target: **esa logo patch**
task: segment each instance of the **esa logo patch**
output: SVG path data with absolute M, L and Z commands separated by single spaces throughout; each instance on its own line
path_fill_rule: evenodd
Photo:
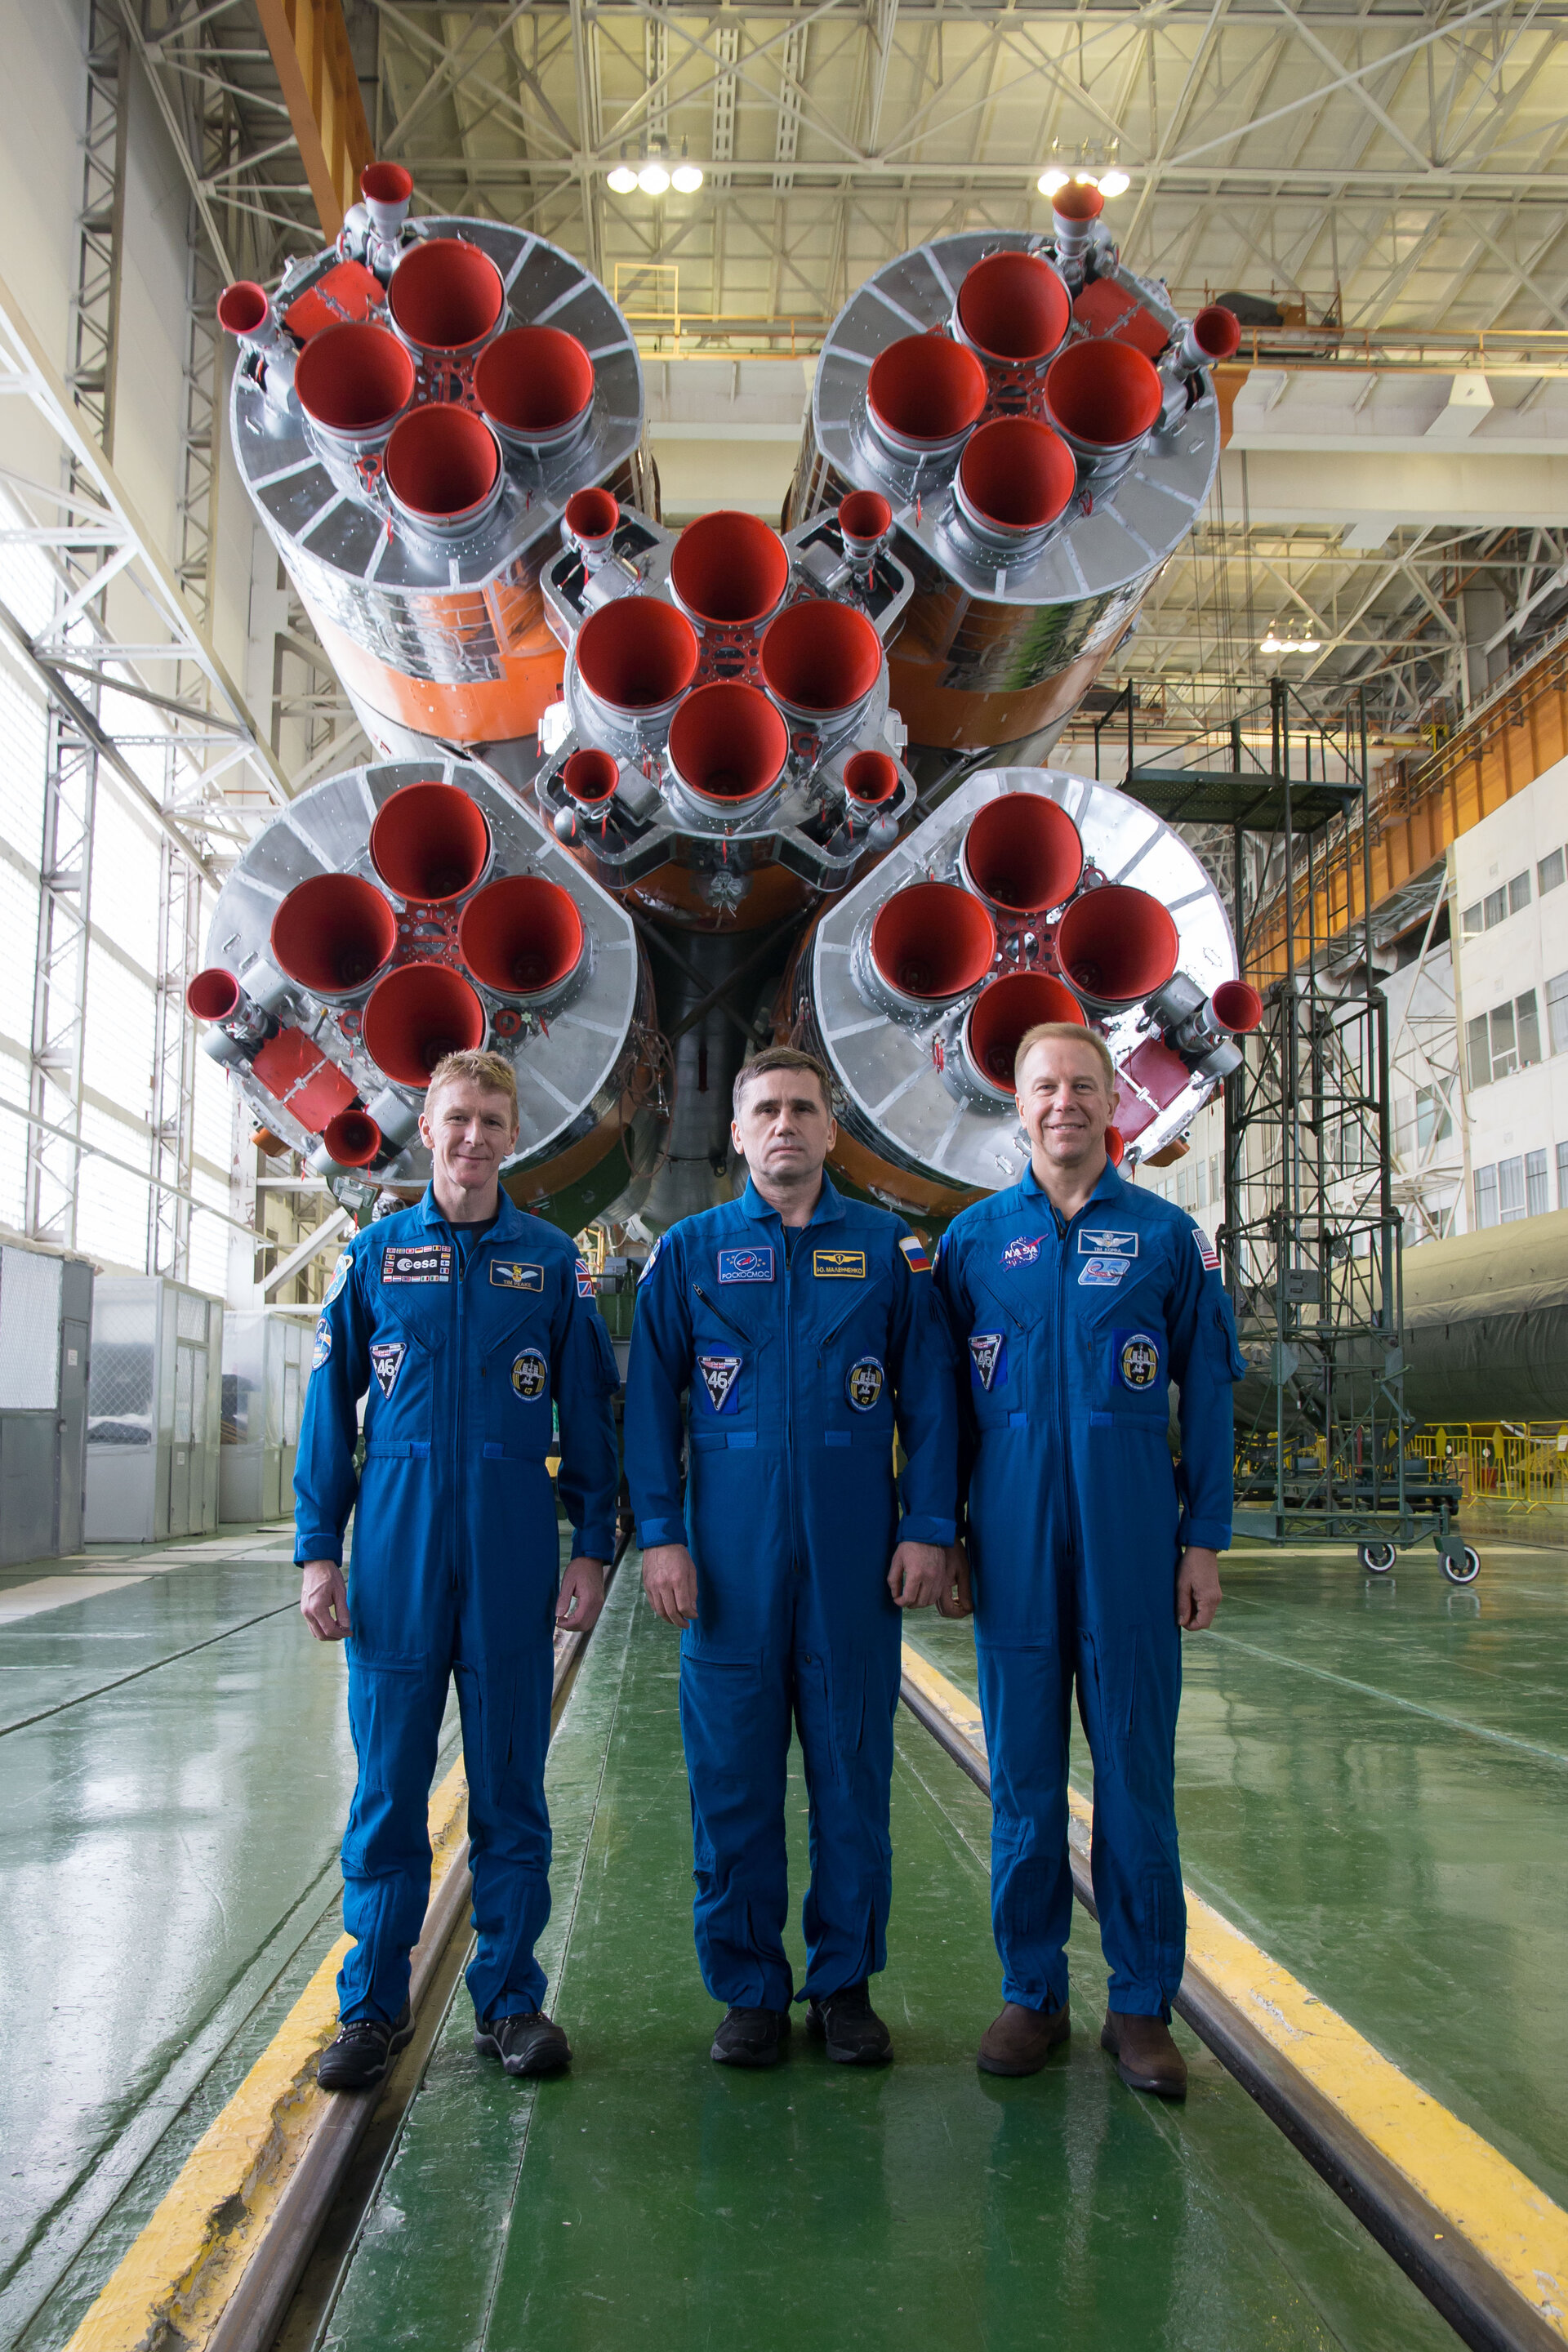
M 866 1356 L 857 1360 L 850 1368 L 847 1378 L 846 1390 L 847 1400 L 851 1408 L 859 1412 L 868 1412 L 873 1410 L 880 1399 L 885 1382 L 883 1364 L 873 1356 Z
M 1118 1286 L 1128 1270 L 1129 1261 L 1120 1257 L 1090 1256 L 1081 1265 L 1079 1279 L 1079 1286 Z
M 384 1398 L 390 1400 L 406 1351 L 406 1343 L 399 1342 L 373 1344 L 369 1349 L 372 1370 Z
M 814 1274 L 816 1278 L 845 1278 L 861 1280 L 866 1278 L 866 1259 L 864 1252 L 842 1250 L 816 1250 L 814 1254 Z
M 717 1275 L 720 1284 L 773 1283 L 775 1279 L 773 1249 L 770 1244 L 721 1249 L 717 1257 Z
M 1134 1260 L 1139 1255 L 1139 1237 L 1136 1231 L 1118 1229 L 1080 1229 L 1079 1239 L 1079 1252 L 1080 1255 L 1113 1255 Z
M 1000 1263 L 1004 1268 L 1010 1270 L 1037 1263 L 1044 1236 L 1019 1236 L 1011 1241 L 1002 1254 Z
M 323 1307 L 331 1305 L 342 1291 L 348 1279 L 353 1262 L 352 1254 L 345 1251 L 339 1258 L 322 1301 Z
M 975 1378 L 983 1391 L 990 1392 L 995 1385 L 1006 1385 L 1006 1356 L 1005 1336 L 999 1332 L 980 1332 L 970 1335 L 968 1341 Z
M 738 1354 L 701 1354 L 697 1357 L 697 1368 L 711 1410 L 715 1414 L 736 1411 L 738 1402 L 737 1381 L 742 1360 Z
M 395 1283 L 448 1283 L 451 1279 L 452 1249 L 449 1244 L 388 1245 L 383 1252 L 381 1279 L 384 1285 Z
M 543 1287 L 543 1269 L 541 1264 L 491 1260 L 489 1278 L 492 1286 L 516 1291 L 542 1291 Z
M 579 1256 L 575 1261 L 575 1275 L 577 1294 L 580 1298 L 592 1301 L 595 1299 L 597 1295 L 595 1278 L 585 1260 Z
M 916 1236 L 909 1235 L 900 1239 L 898 1246 L 904 1255 L 911 1272 L 919 1275 L 931 1272 L 931 1262 L 923 1245 Z
M 1205 1231 L 1194 1224 L 1193 1228 L 1193 1236 L 1206 1271 L 1218 1271 L 1219 1258 L 1213 1244 Z
M 1135 1393 L 1144 1392 L 1154 1386 L 1159 1377 L 1160 1353 L 1158 1341 L 1150 1334 L 1140 1332 L 1116 1332 L 1113 1340 L 1117 1378 L 1124 1389 Z
M 311 1370 L 322 1368 L 329 1359 L 332 1345 L 332 1335 L 330 1323 L 324 1315 L 319 1318 L 316 1328 L 311 1360 Z
M 528 1348 L 520 1352 L 511 1364 L 510 1380 L 514 1392 L 521 1402 L 535 1402 L 543 1395 L 547 1382 L 548 1370 L 545 1357 L 538 1348 Z

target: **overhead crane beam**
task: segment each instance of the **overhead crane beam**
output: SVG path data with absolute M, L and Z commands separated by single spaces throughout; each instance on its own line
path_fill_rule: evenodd
M 329 240 L 338 236 L 345 212 L 357 200 L 360 173 L 374 154 L 341 0 L 256 0 L 257 12 L 269 47 L 322 230 Z

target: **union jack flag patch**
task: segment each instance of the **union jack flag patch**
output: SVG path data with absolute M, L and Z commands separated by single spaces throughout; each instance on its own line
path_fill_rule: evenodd
M 596 1297 L 596 1286 L 594 1276 L 587 1264 L 581 1256 L 575 1260 L 576 1286 L 578 1297 L 593 1301 Z
M 918 1274 L 929 1274 L 931 1270 L 931 1262 L 923 1245 L 915 1235 L 907 1235 L 900 1240 L 898 1246 L 904 1255 L 911 1272 Z

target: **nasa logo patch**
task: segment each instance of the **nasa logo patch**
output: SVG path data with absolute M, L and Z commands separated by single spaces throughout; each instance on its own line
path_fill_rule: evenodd
M 345 1251 L 339 1258 L 322 1301 L 323 1307 L 331 1305 L 341 1294 L 346 1284 L 353 1263 L 352 1254 Z
M 1088 1257 L 1081 1266 L 1079 1280 L 1079 1286 L 1118 1286 L 1127 1273 L 1129 1262 L 1121 1257 Z
M 1000 1263 L 1005 1269 L 1011 1270 L 1036 1263 L 1038 1257 L 1043 1236 L 1018 1236 L 1009 1243 L 1002 1254 Z
M 984 1391 L 990 1392 L 996 1384 L 1006 1385 L 1006 1359 L 1005 1337 L 1001 1332 L 980 1332 L 970 1335 L 968 1341 L 975 1380 Z
M 880 1399 L 885 1382 L 884 1367 L 879 1360 L 869 1355 L 857 1360 L 850 1368 L 847 1378 L 846 1390 L 847 1400 L 851 1408 L 859 1412 L 868 1412 L 873 1410 Z
M 490 1264 L 489 1278 L 491 1286 L 511 1290 L 542 1291 L 543 1286 L 543 1269 L 541 1264 L 492 1260 Z
M 316 1328 L 311 1360 L 311 1370 L 320 1369 L 326 1363 L 331 1351 L 332 1342 L 331 1327 L 324 1315 L 319 1318 Z
M 435 1284 L 450 1282 L 453 1249 L 447 1244 L 388 1245 L 383 1252 L 381 1279 L 383 1284 L 404 1283 Z
M 1080 1229 L 1079 1239 L 1079 1252 L 1080 1255 L 1113 1255 L 1133 1260 L 1139 1254 L 1139 1237 L 1136 1231 L 1121 1229 Z
M 406 1342 L 374 1343 L 369 1351 L 373 1372 L 384 1398 L 390 1399 L 396 1382 L 401 1365 L 406 1352 Z
M 520 1352 L 513 1361 L 510 1378 L 514 1392 L 521 1402 L 535 1402 L 544 1394 L 548 1375 L 548 1368 L 544 1355 L 537 1348 L 529 1348 Z
M 737 1354 L 703 1354 L 697 1357 L 697 1367 L 711 1412 L 717 1414 L 736 1410 L 738 1402 L 738 1377 L 743 1360 Z
M 1155 1385 L 1160 1372 L 1160 1353 L 1158 1341 L 1150 1334 L 1137 1331 L 1115 1333 L 1113 1340 L 1117 1378 L 1125 1389 L 1134 1393 L 1145 1392 Z
M 771 1244 L 726 1248 L 719 1251 L 717 1260 L 717 1276 L 720 1284 L 773 1283 L 774 1279 L 774 1253 Z

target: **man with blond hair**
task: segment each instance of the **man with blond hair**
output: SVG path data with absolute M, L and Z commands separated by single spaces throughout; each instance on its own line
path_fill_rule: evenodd
M 360 1771 L 342 1847 L 344 1927 L 355 1940 L 339 1973 L 340 2031 L 318 2066 L 324 2088 L 367 2090 L 412 2036 L 408 1962 L 429 1898 L 427 1804 L 449 1682 L 457 1680 L 467 1777 L 476 1951 L 467 1977 L 478 2020 L 476 2048 L 517 2075 L 554 2073 L 572 2056 L 563 2029 L 542 2011 L 546 1982 L 533 1952 L 549 1914 L 550 1825 L 542 1790 L 552 1683 L 553 1626 L 587 1629 L 601 1611 L 616 1495 L 614 1360 L 588 1269 L 564 1234 L 517 1209 L 500 1189 L 500 1167 L 515 1150 L 520 1124 L 513 1070 L 492 1053 L 449 1054 L 432 1073 L 419 1125 L 433 1176 L 422 1202 L 366 1227 L 342 1255 L 322 1304 L 300 1438 L 295 1489 L 302 1613 L 317 1640 L 348 1642 L 348 1708 Z M 548 1471 L 554 1405 L 560 1412 L 560 1495 L 573 1530 L 572 1559 L 561 1576 L 555 1497 Z M 342 1536 L 352 1510 L 356 1524 L 350 1580 L 342 1576 Z M 365 1402 L 363 1471 L 354 1470 L 360 1398 Z
M 1068 1748 L 1073 1683 L 1094 1767 L 1093 1880 L 1110 1990 L 1101 2039 L 1128 2086 L 1179 2099 L 1186 2067 L 1168 2027 L 1184 1962 L 1185 1910 L 1176 1837 L 1173 1742 L 1181 1679 L 1180 1633 L 1205 1630 L 1221 1601 L 1216 1554 L 1229 1543 L 1232 1500 L 1232 1384 L 1244 1370 L 1214 1246 L 1186 1213 L 1120 1177 L 1105 1142 L 1118 1099 L 1114 1065 L 1102 1038 L 1080 1025 L 1048 1023 L 1026 1032 L 1014 1064 L 1017 1105 L 1032 1153 L 1021 1181 L 955 1218 L 940 1249 L 936 1279 L 959 1349 L 966 1427 L 967 1511 L 980 1691 L 992 1774 L 992 1919 L 1004 1974 L 1004 2008 L 980 2042 L 980 2069 L 1004 2076 L 1034 2074 L 1068 2034 L 1067 1944 L 1073 1899 L 1068 1845 Z M 1174 1471 L 1167 1440 L 1170 1382 L 1180 1388 L 1181 1465 Z

